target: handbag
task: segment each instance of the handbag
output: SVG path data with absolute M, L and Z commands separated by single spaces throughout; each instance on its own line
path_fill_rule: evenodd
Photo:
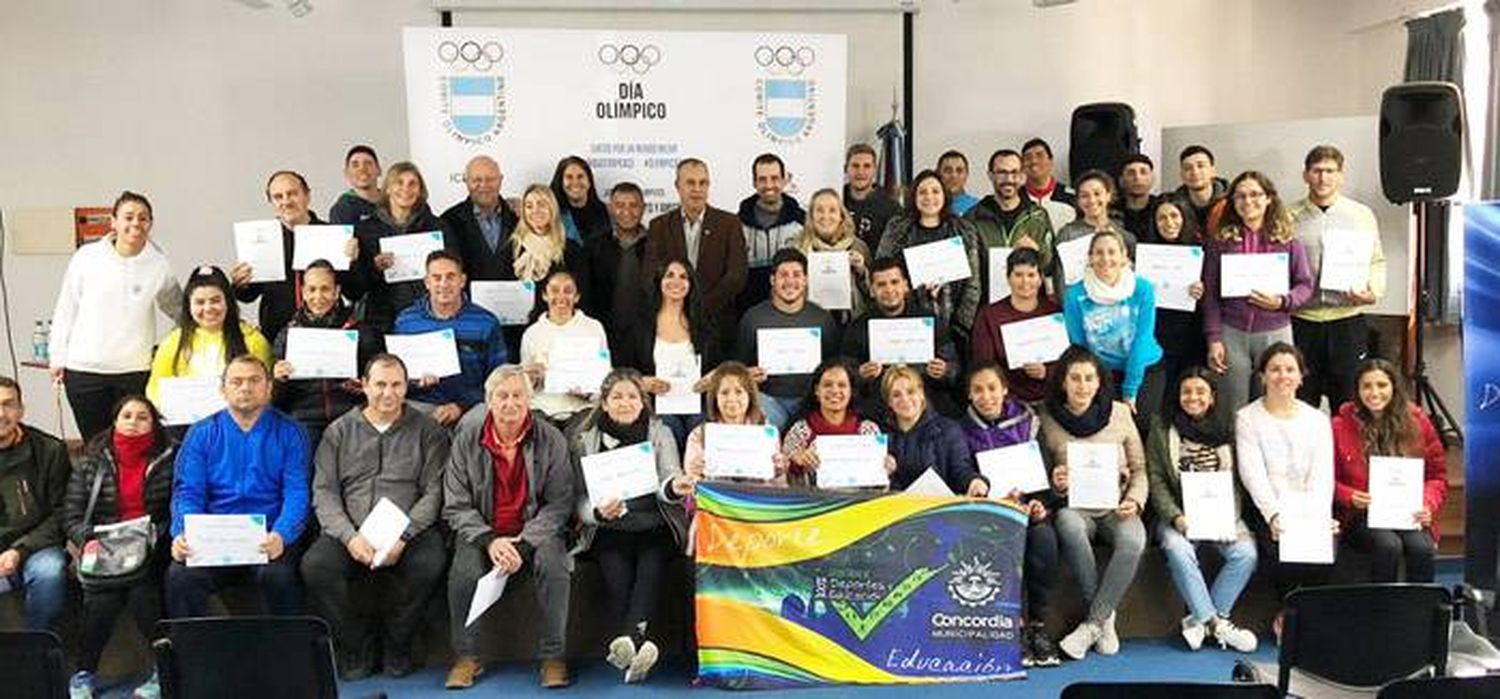
M 83 545 L 77 567 L 77 577 L 82 587 L 88 591 L 115 589 L 128 587 L 145 578 L 149 572 L 149 565 L 156 542 L 156 532 L 148 514 L 136 519 L 93 528 Z M 96 471 L 83 523 L 86 528 L 91 525 L 104 474 L 104 467 Z

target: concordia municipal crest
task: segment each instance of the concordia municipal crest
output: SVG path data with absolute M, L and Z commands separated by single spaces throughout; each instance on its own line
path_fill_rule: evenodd
M 762 44 L 754 50 L 754 59 L 761 72 L 756 81 L 756 114 L 759 129 L 763 136 L 776 143 L 796 143 L 811 135 L 816 124 L 818 87 L 816 80 L 802 76 L 816 64 L 816 52 L 808 46 L 774 45 Z
M 1002 591 L 1002 581 L 1000 573 L 992 569 L 989 563 L 982 562 L 976 557 L 970 562 L 963 562 L 952 574 L 947 584 L 947 589 L 952 599 L 963 606 L 973 608 L 982 607 L 993 601 Z
M 490 142 L 503 129 L 506 113 L 505 81 L 499 67 L 505 56 L 503 47 L 496 41 L 486 41 L 454 39 L 441 42 L 435 51 L 443 69 L 439 84 L 443 126 L 454 139 L 469 145 L 482 145 Z

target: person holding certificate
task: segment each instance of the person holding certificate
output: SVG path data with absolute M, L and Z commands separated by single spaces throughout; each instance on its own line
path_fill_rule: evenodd
M 881 381 L 881 391 L 890 415 L 886 431 L 889 436 L 889 450 L 896 463 L 891 473 L 891 490 L 903 491 L 930 469 L 938 475 L 952 492 L 972 497 L 985 497 L 989 495 L 989 482 L 979 472 L 962 430 L 955 421 L 937 413 L 928 406 L 921 376 L 916 370 L 906 365 L 896 365 L 887 369 Z
M 629 368 L 611 371 L 600 388 L 600 404 L 591 410 L 569 443 L 575 474 L 577 514 L 582 526 L 574 554 L 590 554 L 600 564 L 606 589 L 606 621 L 615 634 L 606 649 L 606 660 L 623 671 L 626 683 L 642 682 L 655 664 L 661 651 L 654 639 L 661 639 L 656 623 L 667 569 L 686 543 L 687 521 L 682 500 L 692 492 L 694 480 L 682 472 L 675 438 L 650 410 L 641 374 Z M 656 485 L 648 492 L 627 495 L 589 491 L 588 457 L 618 450 L 638 449 L 642 445 L 650 445 L 651 481 Z
M 788 245 L 811 257 L 813 253 L 845 253 L 848 259 L 850 296 L 848 309 L 833 311 L 835 318 L 842 325 L 864 313 L 869 301 L 869 264 L 872 259 L 869 249 L 856 233 L 854 219 L 848 210 L 844 208 L 839 192 L 830 187 L 816 191 L 809 201 L 808 221 L 797 236 Z
M 788 481 L 793 485 L 806 488 L 817 488 L 816 472 L 820 461 L 814 444 L 818 437 L 825 435 L 876 435 L 881 433 L 879 424 L 863 418 L 852 408 L 853 386 L 853 373 L 843 359 L 831 359 L 823 362 L 813 374 L 811 389 L 803 404 L 805 412 L 788 427 L 782 440 L 782 453 L 786 455 L 789 463 Z M 894 470 L 895 460 L 888 455 L 885 464 L 887 473 Z
M 695 427 L 689 435 L 683 457 L 684 471 L 696 482 L 708 478 L 707 469 L 706 424 L 713 423 L 732 425 L 766 425 L 767 421 L 761 407 L 761 397 L 755 386 L 751 369 L 736 361 L 725 361 L 717 366 L 703 381 L 707 409 L 706 422 Z M 778 451 L 772 456 L 773 476 L 767 483 L 780 486 L 787 486 L 788 461 L 784 454 Z
M 583 246 L 597 238 L 609 235 L 612 228 L 610 213 L 598 195 L 593 171 L 586 159 L 576 155 L 568 155 L 557 162 L 549 187 L 560 206 L 560 221 L 564 227 L 567 239 Z
M 1211 230 L 1205 249 L 1203 276 L 1205 295 L 1203 301 L 1205 334 L 1208 341 L 1208 368 L 1227 377 L 1221 385 L 1223 403 L 1236 410 L 1260 395 L 1262 387 L 1252 374 L 1257 359 L 1275 342 L 1292 342 L 1291 313 L 1309 301 L 1314 287 L 1306 254 L 1271 180 L 1260 172 L 1246 171 L 1235 178 L 1230 187 L 1231 205 L 1227 206 L 1218 227 Z M 1239 255 L 1282 253 L 1287 254 L 1286 280 L 1239 279 L 1255 272 L 1239 262 Z M 1235 280 L 1288 291 L 1275 294 L 1253 289 L 1248 296 L 1225 298 L 1224 285 L 1232 276 Z
M 579 297 L 587 297 L 588 263 L 581 244 L 568 238 L 560 216 L 558 201 L 550 188 L 541 184 L 533 184 L 526 188 L 522 197 L 520 220 L 499 250 L 494 279 L 505 281 L 531 281 L 536 283 L 536 308 L 539 313 L 545 307 L 545 280 L 554 270 L 565 269 L 571 274 Z M 519 355 L 523 327 L 507 326 L 504 331 L 506 343 L 513 357 Z
M 923 170 L 911 182 L 911 203 L 906 211 L 890 221 L 875 253 L 877 257 L 893 257 L 902 254 L 908 248 L 958 237 L 964 248 L 969 270 L 969 277 L 940 284 L 927 284 L 915 290 L 919 298 L 934 310 L 938 319 L 951 327 L 959 344 L 966 347 L 983 295 L 980 283 L 980 246 L 977 232 L 972 223 L 954 214 L 949 205 L 949 196 L 939 175 L 931 170 Z M 914 279 L 919 277 L 908 262 L 908 274 Z
M 565 654 L 572 562 L 565 537 L 576 505 L 574 475 L 565 437 L 547 421 L 534 419 L 531 409 L 532 381 L 519 365 L 508 364 L 495 369 L 485 381 L 485 402 L 467 411 L 455 432 L 445 473 L 443 517 L 455 536 L 447 588 L 455 660 L 445 680 L 447 689 L 470 688 L 484 668 L 478 653 L 483 617 L 466 624 L 479 580 L 497 570 L 509 579 L 532 578 L 541 617 L 538 634 L 542 686 L 550 689 L 570 684 Z M 522 589 L 512 583 L 505 590 Z
M 1039 251 L 1027 248 L 1017 248 L 1006 259 L 1006 279 L 1010 292 L 1007 296 L 986 307 L 977 317 L 971 347 L 971 361 L 975 363 L 994 362 L 1004 370 L 1006 383 L 1015 397 L 1033 405 L 1040 405 L 1044 394 L 1045 379 L 1050 363 L 1032 362 L 1010 370 L 1001 329 L 1003 325 L 1061 313 L 1062 308 L 1056 301 L 1046 295 L 1043 282 L 1044 260 Z
M 520 347 L 520 361 L 535 383 L 541 385 L 549 369 L 566 368 L 552 366 L 552 357 L 568 349 L 608 350 L 608 341 L 603 325 L 577 307 L 580 296 L 577 280 L 571 271 L 559 267 L 548 274 L 542 286 L 547 311 L 525 330 Z M 533 406 L 560 427 L 589 405 L 587 390 L 580 388 L 568 393 L 545 392 L 535 395 Z
M 449 435 L 434 419 L 406 403 L 408 373 L 399 356 L 378 353 L 365 366 L 362 387 L 369 404 L 348 410 L 330 425 L 316 451 L 312 498 L 321 532 L 304 557 L 300 568 L 314 609 L 329 623 L 339 650 L 341 675 L 347 682 L 371 675 L 378 657 L 387 676 L 400 677 L 412 672 L 412 642 L 434 587 L 439 583 L 447 562 L 443 536 L 436 524 L 441 513 L 443 472 L 449 457 Z M 378 502 L 388 501 L 405 520 L 389 541 L 376 538 Z M 351 601 L 350 586 L 358 584 L 368 585 L 382 602 L 378 609 L 356 609 Z M 384 632 L 380 638 L 371 637 L 370 624 L 378 619 Z
M 772 259 L 771 297 L 747 310 L 741 318 L 736 341 L 735 358 L 751 368 L 762 395 L 760 400 L 768 423 L 781 429 L 800 411 L 802 398 L 811 382 L 811 372 L 824 358 L 834 356 L 838 346 L 838 327 L 830 313 L 807 299 L 807 259 L 800 251 L 783 247 Z M 780 333 L 772 340 L 772 332 L 784 329 L 819 333 L 817 338 L 807 342 L 806 336 L 792 338 L 799 343 L 780 342 L 788 336 Z M 771 366 L 772 357 L 785 357 L 800 370 Z
M 1106 656 L 1119 653 L 1119 640 L 1115 627 L 1115 612 L 1135 574 L 1147 538 L 1141 517 L 1148 490 L 1145 457 L 1140 437 L 1127 404 L 1112 399 L 1111 376 L 1097 356 L 1077 344 L 1065 352 L 1049 377 L 1041 421 L 1041 442 L 1052 466 L 1051 480 L 1055 493 L 1068 498 L 1068 505 L 1057 511 L 1056 524 L 1061 552 L 1076 577 L 1087 607 L 1086 618 L 1059 642 L 1062 652 L 1074 660 L 1083 659 L 1091 647 Z M 1084 490 L 1103 492 L 1105 501 L 1118 503 L 1113 507 L 1078 507 L 1076 501 Z M 1098 571 L 1093 546 L 1095 539 L 1107 540 L 1113 550 L 1101 576 Z M 1104 455 L 1102 467 L 1089 463 L 1070 464 L 1069 453 L 1088 451 L 1091 456 Z
M 1204 336 L 1202 299 L 1206 290 L 1201 280 L 1188 286 L 1188 296 L 1200 302 L 1190 311 L 1162 307 L 1159 303 L 1156 312 L 1155 337 L 1163 353 L 1161 361 L 1163 386 L 1175 386 L 1180 375 L 1188 366 L 1203 366 L 1206 361 L 1207 346 Z M 1180 199 L 1168 196 L 1160 198 L 1154 210 L 1153 236 L 1146 238 L 1142 242 L 1160 245 L 1203 246 L 1203 241 L 1194 216 L 1184 209 Z M 1163 414 L 1169 414 L 1170 396 L 1163 399 Z
M 1111 383 L 1121 388 L 1114 397 L 1122 399 L 1136 417 L 1137 423 L 1144 429 L 1149 423 L 1149 417 L 1160 412 L 1163 388 L 1161 367 L 1156 366 L 1163 354 L 1155 338 L 1156 303 L 1153 284 L 1135 275 L 1129 261 L 1126 241 L 1114 230 L 1094 234 L 1089 249 L 1089 265 L 1081 282 L 1066 287 L 1062 303 L 1069 337 L 1072 342 L 1088 347 L 1114 375 Z
M 1239 493 L 1234 480 L 1233 423 L 1228 411 L 1216 401 L 1214 375 L 1203 367 L 1188 367 L 1183 373 L 1165 418 L 1154 418 L 1146 446 L 1151 506 L 1157 517 L 1156 534 L 1178 593 L 1186 602 L 1189 613 L 1181 622 L 1183 637 L 1191 650 L 1198 651 L 1207 637 L 1216 640 L 1222 648 L 1244 653 L 1254 652 L 1258 644 L 1255 634 L 1231 622 L 1232 609 L 1254 572 L 1257 561 L 1255 540 L 1239 514 Z M 1184 480 L 1205 478 L 1204 474 L 1214 474 L 1221 482 L 1215 500 L 1191 506 L 1195 512 L 1221 513 L 1232 528 L 1204 537 L 1197 528 L 1209 522 L 1192 522 L 1187 515 L 1187 498 L 1202 495 L 1184 487 Z M 1210 587 L 1205 580 L 1196 550 L 1201 546 L 1216 549 L 1223 563 Z
M 1031 495 L 1018 491 L 1002 494 L 1020 503 L 1028 512 L 1028 523 L 1023 573 L 1025 585 L 1021 611 L 1025 621 L 1021 641 L 1024 667 L 1047 667 L 1061 664 L 1058 649 L 1047 632 L 1043 622 L 1050 604 L 1052 589 L 1058 584 L 1060 571 L 1057 535 L 1052 519 L 1051 494 L 1046 492 Z M 966 384 L 970 404 L 961 423 L 970 450 L 973 454 L 1034 442 L 1039 432 L 1039 423 L 1035 411 L 1025 402 L 1010 396 L 1002 366 L 988 360 L 975 366 L 970 372 Z
M 176 460 L 171 508 L 172 562 L 167 570 L 165 590 L 169 615 L 173 618 L 209 616 L 209 598 L 220 588 L 251 580 L 260 590 L 270 614 L 294 615 L 302 612 L 302 593 L 298 571 L 309 510 L 309 447 L 305 431 L 295 421 L 270 406 L 271 378 L 266 364 L 255 356 L 243 354 L 231 358 L 223 373 L 221 388 L 228 407 L 195 424 L 188 432 Z M 259 515 L 270 529 L 253 535 L 261 540 L 257 549 L 269 561 L 261 565 L 188 566 L 189 559 L 212 559 L 217 551 L 196 549 L 189 544 L 189 515 Z M 223 541 L 239 550 L 251 541 Z M 243 539 L 243 532 L 231 532 Z
M 1333 436 L 1328 416 L 1295 397 L 1302 380 L 1305 363 L 1299 350 L 1287 342 L 1276 342 L 1261 355 L 1257 369 L 1266 394 L 1237 411 L 1235 426 L 1236 452 L 1241 481 L 1269 530 L 1260 555 L 1274 562 L 1273 579 L 1279 599 L 1298 587 L 1326 585 L 1332 568 L 1331 554 L 1325 564 L 1280 561 L 1281 538 L 1288 530 L 1282 526 L 1284 519 L 1327 521 L 1330 540 L 1341 528 L 1332 515 L 1335 488 Z M 1322 535 L 1303 526 L 1298 535 Z
M 1434 558 L 1439 538 L 1438 519 L 1447 492 L 1445 447 L 1426 412 L 1410 398 L 1397 368 L 1386 359 L 1370 358 L 1361 363 L 1356 374 L 1357 392 L 1355 399 L 1342 405 L 1332 420 L 1335 476 L 1335 508 L 1347 532 L 1351 546 L 1372 553 L 1371 582 L 1399 582 L 1398 565 L 1404 561 L 1407 582 L 1432 582 L 1434 578 Z M 1368 518 L 1372 509 L 1371 458 L 1388 457 L 1421 461 L 1420 482 L 1411 477 L 1405 487 L 1420 493 L 1420 509 L 1412 513 L 1409 527 L 1402 529 L 1375 528 Z
M 209 266 L 195 268 L 188 278 L 179 317 L 179 325 L 156 348 L 145 393 L 156 405 L 162 401 L 161 381 L 168 378 L 205 377 L 221 376 L 231 358 L 249 353 L 268 367 L 271 362 L 271 348 L 265 337 L 252 325 L 240 320 L 238 306 L 233 300 L 230 281 L 221 269 Z
M 710 325 L 703 316 L 699 281 L 691 264 L 685 258 L 669 257 L 665 265 L 657 270 L 647 289 L 649 314 L 644 318 L 621 319 L 624 332 L 613 356 L 617 365 L 636 369 L 644 375 L 644 385 L 649 394 L 659 397 L 673 392 L 672 379 L 690 378 L 695 385 L 703 369 L 710 368 L 718 364 L 717 343 L 709 338 Z M 672 431 L 680 450 L 685 449 L 688 433 L 702 421 L 702 414 L 674 414 L 657 416 Z M 697 367 L 693 376 L 672 377 L 686 367 Z
M 1077 206 L 1082 216 L 1058 228 L 1054 241 L 1054 248 L 1070 241 L 1093 237 L 1100 233 L 1107 232 L 1116 234 L 1125 242 L 1127 256 L 1133 260 L 1137 240 L 1135 234 L 1124 227 L 1114 216 L 1111 208 L 1116 192 L 1114 180 L 1110 175 L 1100 170 L 1088 170 L 1077 178 Z M 1055 271 L 1057 282 L 1062 285 L 1065 278 L 1059 257 L 1059 266 Z
M 403 281 L 387 281 L 386 272 L 397 265 L 395 253 L 382 251 L 380 239 L 422 233 L 437 232 L 444 238 L 444 248 L 456 247 L 445 222 L 432 212 L 427 201 L 428 192 L 423 176 L 415 164 L 403 161 L 391 165 L 385 175 L 382 188 L 384 196 L 374 215 L 355 226 L 355 238 L 360 251 L 352 267 L 359 283 L 365 290 L 365 321 L 376 330 L 390 331 L 397 316 L 424 294 L 422 279 L 414 278 Z
M 86 689 L 91 697 L 100 660 L 120 614 L 129 608 L 138 631 L 150 642 L 156 639 L 156 623 L 161 617 L 161 584 L 169 557 L 170 504 L 176 448 L 164 430 L 159 412 L 143 395 L 125 397 L 114 406 L 115 425 L 91 439 L 83 459 L 70 475 L 63 501 L 62 525 L 70 547 L 81 564 L 97 527 L 147 517 L 158 534 L 143 576 L 132 584 L 106 588 L 87 586 L 83 587 L 83 618 L 79 644 L 78 670 L 69 682 L 74 697 Z M 150 697 L 159 689 L 155 672 L 136 694 Z M 93 493 L 96 480 L 99 484 L 97 495 Z
M 913 295 L 905 269 L 899 257 L 880 257 L 871 264 L 871 286 L 874 304 L 843 330 L 840 355 L 857 363 L 856 403 L 861 414 L 877 420 L 883 419 L 886 408 L 879 389 L 880 378 L 887 364 L 873 360 L 880 355 L 873 352 L 883 341 L 893 339 L 892 333 L 881 334 L 880 329 L 890 321 L 920 322 L 931 318 L 933 356 L 927 361 L 908 364 L 921 372 L 928 398 L 935 410 L 941 415 L 956 416 L 961 412 L 954 395 L 960 367 L 958 352 L 946 325 L 936 318 L 934 312 Z
M 457 375 L 442 377 L 424 375 L 414 378 L 418 386 L 409 397 L 423 409 L 430 409 L 433 418 L 446 427 L 452 427 L 469 408 L 482 402 L 484 379 L 497 367 L 505 363 L 510 356 L 503 341 L 499 321 L 488 311 L 468 300 L 463 293 L 466 281 L 461 262 L 453 251 L 435 250 L 427 256 L 423 283 L 428 293 L 398 315 L 394 329 L 397 335 L 416 335 L 452 330 L 460 371 Z
M 1023 196 L 1022 186 L 1025 181 L 1020 154 L 1010 149 L 999 149 L 990 156 L 988 170 L 994 193 L 986 196 L 964 214 L 964 218 L 973 223 L 982 247 L 992 250 L 996 248 L 1029 248 L 1041 255 L 1039 267 L 1044 270 L 1051 270 L 1053 248 L 1053 227 L 1047 211 L 1042 205 Z M 980 256 L 982 289 L 989 291 L 996 282 L 992 279 L 1000 270 L 991 269 L 989 253 Z

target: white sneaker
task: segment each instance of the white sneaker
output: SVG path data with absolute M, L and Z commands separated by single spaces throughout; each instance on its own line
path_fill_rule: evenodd
M 1118 653 L 1120 648 L 1120 641 L 1116 631 L 1115 624 L 1116 615 L 1113 613 L 1099 625 L 1100 633 L 1094 645 L 1095 650 L 1104 655 L 1114 655 Z
M 1190 650 L 1195 651 L 1199 650 L 1207 633 L 1206 625 L 1198 621 L 1189 615 L 1182 619 L 1181 624 L 1182 628 L 1181 635 L 1185 640 Z
M 606 659 L 612 665 L 619 669 L 624 670 L 630 667 L 637 654 L 637 650 L 633 640 L 629 636 L 623 635 L 617 637 L 610 642 Z
M 637 683 L 642 681 L 646 678 L 657 661 L 659 656 L 658 648 L 654 642 L 648 640 L 643 642 L 626 671 L 624 681 L 628 683 Z
M 1213 635 L 1219 642 L 1221 649 L 1231 648 L 1238 652 L 1247 653 L 1254 652 L 1258 646 L 1258 639 L 1252 631 L 1235 626 L 1227 617 L 1219 617 L 1213 622 L 1212 631 Z
M 1058 645 L 1065 655 L 1074 660 L 1080 660 L 1086 657 L 1089 648 L 1095 644 L 1102 634 L 1100 627 L 1095 623 L 1088 621 L 1084 621 L 1062 639 Z

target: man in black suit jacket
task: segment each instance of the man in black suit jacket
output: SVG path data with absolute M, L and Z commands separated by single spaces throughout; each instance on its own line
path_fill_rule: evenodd
M 446 210 L 441 216 L 456 238 L 465 273 L 469 280 L 492 280 L 509 278 L 501 275 L 501 258 L 509 254 L 505 246 L 519 219 L 501 198 L 500 190 L 503 177 L 498 163 L 491 157 L 480 154 L 466 164 L 464 179 L 469 194 L 467 198 Z

